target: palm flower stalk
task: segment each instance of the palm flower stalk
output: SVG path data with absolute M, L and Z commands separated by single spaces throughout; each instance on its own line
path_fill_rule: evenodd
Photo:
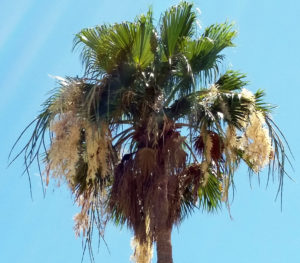
M 112 221 L 120 225 L 126 224 L 134 233 L 132 260 L 140 263 L 152 261 L 152 244 L 156 242 L 158 263 L 172 263 L 171 235 L 173 226 L 179 223 L 196 208 L 214 212 L 224 202 L 228 205 L 228 194 L 234 182 L 234 174 L 241 163 L 245 163 L 249 168 L 250 175 L 259 176 L 260 171 L 267 166 L 272 177 L 278 176 L 280 193 L 285 173 L 286 154 L 284 137 L 270 116 L 273 107 L 263 101 L 264 91 L 253 93 L 246 89 L 245 75 L 237 71 L 223 69 L 224 49 L 234 46 L 233 41 L 237 33 L 229 22 L 209 26 L 201 33 L 197 27 L 197 16 L 191 3 L 182 2 L 162 13 L 158 26 L 154 24 L 151 8 L 146 15 L 140 15 L 132 22 L 98 26 L 81 30 L 75 37 L 74 48 L 80 48 L 85 71 L 84 77 L 57 77 L 58 86 L 44 104 L 41 112 L 31 124 L 34 128 L 29 141 L 17 156 L 24 155 L 26 171 L 35 160 L 46 168 L 44 174 L 47 185 L 50 178 L 66 182 L 81 210 L 74 218 L 76 234 L 84 237 L 90 252 L 93 230 L 97 230 L 102 238 L 106 222 Z

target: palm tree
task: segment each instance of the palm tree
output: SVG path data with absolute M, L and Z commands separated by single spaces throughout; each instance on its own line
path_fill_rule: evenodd
M 140 263 L 151 261 L 152 245 L 156 241 L 158 263 L 172 263 L 171 231 L 174 225 L 179 223 L 196 208 L 213 211 L 220 207 L 222 201 L 228 205 L 228 192 L 234 181 L 234 175 L 240 163 L 244 162 L 249 168 L 250 175 L 258 176 L 263 167 L 269 166 L 269 174 L 273 176 L 278 171 L 280 193 L 285 172 L 284 167 L 286 158 L 283 136 L 269 115 L 273 107 L 263 101 L 263 90 L 252 93 L 246 89 L 245 75 L 233 70 L 224 70 L 222 53 L 225 48 L 234 46 L 232 42 L 237 33 L 229 22 L 211 25 L 202 32 L 197 26 L 197 17 L 192 4 L 183 1 L 164 12 L 156 28 L 153 23 L 152 11 L 137 17 L 134 22 L 127 22 L 84 29 L 75 36 L 74 48 L 81 48 L 81 57 L 86 70 L 83 77 L 57 78 L 59 85 L 43 105 L 43 110 L 25 130 L 34 125 L 34 130 L 27 144 L 16 157 L 24 153 L 26 170 L 36 160 L 43 158 L 47 185 L 50 177 L 67 182 L 82 211 L 75 216 L 75 232 L 83 235 L 89 248 L 94 227 L 101 237 L 106 223 L 110 220 L 121 225 L 126 224 L 134 233 L 135 252 L 132 258 Z

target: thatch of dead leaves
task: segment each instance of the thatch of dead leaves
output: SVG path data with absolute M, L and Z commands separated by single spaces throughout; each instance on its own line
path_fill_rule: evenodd
M 145 220 L 148 215 L 150 219 L 150 230 L 153 240 L 155 236 L 155 229 L 157 228 L 160 215 L 158 210 L 153 204 L 161 202 L 155 199 L 161 198 L 158 192 L 161 169 L 166 169 L 168 176 L 168 187 L 167 187 L 169 203 L 168 212 L 168 225 L 181 221 L 183 212 L 181 208 L 184 197 L 190 196 L 196 205 L 199 188 L 203 182 L 203 175 L 201 171 L 200 165 L 193 165 L 186 167 L 186 162 L 187 154 L 183 148 L 184 137 L 180 136 L 179 132 L 175 131 L 173 126 L 170 126 L 166 123 L 167 128 L 158 140 L 158 143 L 155 148 L 143 147 L 138 149 L 136 153 L 125 155 L 116 169 L 114 179 L 110 200 L 110 208 L 121 221 L 127 220 L 129 226 L 133 228 L 137 239 L 143 242 L 147 238 Z

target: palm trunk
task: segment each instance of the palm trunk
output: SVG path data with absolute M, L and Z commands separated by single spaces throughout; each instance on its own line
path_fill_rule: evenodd
M 157 242 L 156 240 L 157 248 L 157 263 L 173 263 L 172 254 L 171 235 L 172 227 L 168 228 L 166 228 L 164 229 L 158 230 L 157 237 Z
M 157 257 L 157 263 L 173 263 L 172 255 L 171 234 L 172 230 L 172 226 L 168 222 L 169 211 L 168 194 L 168 177 L 165 171 L 160 175 L 160 179 L 158 187 L 158 203 L 156 204 L 158 209 L 157 212 L 158 217 L 159 215 L 156 233 Z

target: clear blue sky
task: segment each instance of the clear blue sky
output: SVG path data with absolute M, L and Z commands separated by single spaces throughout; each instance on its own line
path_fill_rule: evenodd
M 23 168 L 21 160 L 7 169 L 7 157 L 10 148 L 21 131 L 36 115 L 49 90 L 55 86 L 54 80 L 47 75 L 73 76 L 83 74 L 78 54 L 71 51 L 73 37 L 82 27 L 89 27 L 105 22 L 119 22 L 123 20 L 132 20 L 136 15 L 147 11 L 148 6 L 152 4 L 157 18 L 161 11 L 178 1 L 122 0 L 55 0 L 49 1 L 27 0 L 1 0 L 0 7 L 0 115 L 1 124 L 0 135 L 1 140 L 0 161 L 0 262 L 35 263 L 80 263 L 82 251 L 80 239 L 75 239 L 72 218 L 77 209 L 68 190 L 64 187 L 47 189 L 47 196 L 43 199 L 37 167 L 31 169 L 34 201 L 31 200 L 26 176 L 20 177 Z M 279 201 L 274 201 L 277 188 L 277 181 L 266 190 L 264 178 L 259 187 L 257 180 L 253 180 L 251 189 L 245 168 L 240 169 L 236 174 L 236 193 L 234 202 L 231 207 L 231 212 L 234 219 L 230 220 L 226 209 L 215 215 L 209 215 L 198 212 L 186 220 L 173 235 L 174 263 L 204 262 L 215 263 L 219 262 L 242 263 L 273 263 L 300 262 L 300 213 L 299 156 L 299 108 L 300 86 L 299 49 L 300 37 L 299 26 L 300 2 L 295 0 L 229 0 L 225 1 L 209 0 L 196 0 L 194 4 L 202 10 L 200 20 L 204 27 L 216 22 L 235 21 L 239 34 L 236 40 L 237 47 L 228 52 L 227 66 L 232 67 L 248 74 L 248 79 L 252 84 L 248 87 L 253 91 L 259 88 L 265 89 L 268 101 L 279 106 L 273 117 L 286 135 L 291 146 L 295 157 L 294 166 L 296 172 L 289 171 L 296 182 L 287 179 L 284 186 L 283 211 L 281 212 Z M 102 242 L 99 254 L 95 243 L 95 262 L 114 263 L 128 263 L 131 252 L 129 243 L 132 233 L 125 228 L 121 229 L 109 226 L 106 232 L 106 240 L 110 250 L 110 255 Z M 83 262 L 89 262 L 87 255 Z M 262 173 L 262 178 L 266 177 L 266 173 Z

